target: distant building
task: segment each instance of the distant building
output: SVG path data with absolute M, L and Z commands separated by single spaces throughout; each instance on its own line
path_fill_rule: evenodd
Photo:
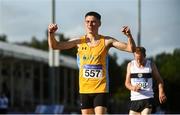
M 8 96 L 11 108 L 22 109 L 22 108 L 27 109 L 35 109 L 36 106 L 40 104 L 50 104 L 49 89 L 50 78 L 49 75 L 48 56 L 49 58 L 48 52 L 28 47 L 2 42 L 0 42 L 0 91 L 4 90 Z M 55 76 L 55 100 L 56 104 L 62 104 L 69 107 L 74 108 L 78 108 L 78 68 L 76 63 L 76 59 L 64 55 L 60 55 L 60 67 L 58 67 L 59 71 L 58 72 L 58 76 Z M 31 110 L 26 110 L 29 111 Z

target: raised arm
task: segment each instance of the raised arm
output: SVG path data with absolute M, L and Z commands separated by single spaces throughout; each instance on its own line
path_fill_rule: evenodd
M 111 42 L 111 46 L 123 51 L 132 52 L 134 52 L 136 45 L 131 34 L 131 32 L 128 26 L 124 26 L 121 31 L 124 32 L 122 33 L 128 37 L 128 39 L 127 43 L 116 40 L 118 39 L 111 38 L 109 37 L 111 41 L 109 42 Z
M 58 28 L 57 24 L 50 24 L 48 27 L 48 41 L 49 47 L 53 48 L 51 49 L 56 49 L 63 50 L 72 48 L 78 45 L 79 43 L 80 45 L 80 39 L 79 38 L 75 38 L 71 39 L 68 41 L 62 41 L 58 42 L 55 38 L 55 32 L 56 32 Z
M 164 90 L 164 84 L 163 80 L 160 75 L 156 66 L 153 62 L 152 65 L 152 70 L 153 76 L 156 80 L 158 84 L 159 94 L 159 99 L 160 103 L 164 103 L 166 100 L 166 96 Z

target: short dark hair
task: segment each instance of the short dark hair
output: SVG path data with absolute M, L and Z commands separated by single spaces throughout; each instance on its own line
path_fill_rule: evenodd
M 146 57 L 146 49 L 143 47 L 136 47 L 135 52 L 137 53 L 141 53 L 145 56 L 143 57 Z
M 93 16 L 96 17 L 100 22 L 101 20 L 101 15 L 98 13 L 93 11 L 89 11 L 91 12 L 86 13 L 85 17 L 89 16 Z

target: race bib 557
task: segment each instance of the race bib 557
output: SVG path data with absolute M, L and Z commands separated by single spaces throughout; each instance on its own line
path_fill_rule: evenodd
M 103 73 L 102 70 L 102 65 L 84 65 L 83 68 L 83 77 L 88 78 L 101 78 Z

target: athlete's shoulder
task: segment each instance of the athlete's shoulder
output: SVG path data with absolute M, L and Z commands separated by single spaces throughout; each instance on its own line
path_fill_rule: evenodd
M 104 36 L 106 42 L 109 44 L 120 42 L 120 41 L 115 38 L 114 38 L 110 36 Z
M 131 66 L 132 61 L 131 61 L 129 62 L 128 62 L 127 66 Z
M 77 41 L 77 47 L 80 47 L 81 44 L 85 42 L 85 36 L 79 36 L 81 37 L 77 37 L 70 40 L 71 41 Z
M 113 40 L 113 38 L 109 36 L 103 36 L 105 40 Z
M 153 65 L 154 63 L 152 59 L 146 59 L 147 66 L 148 65 L 154 66 Z
M 127 63 L 127 68 L 126 66 L 127 70 L 128 74 L 131 70 L 132 65 L 131 61 Z
M 129 67 L 133 67 L 131 66 L 135 65 L 135 59 L 131 60 L 128 64 Z
M 136 60 L 134 59 L 132 60 L 128 63 L 133 63 L 131 64 L 135 63 Z
M 114 42 L 115 39 L 109 36 L 104 36 L 106 46 L 111 47 L 113 42 Z
M 77 38 L 81 39 L 85 39 L 86 37 L 86 35 L 83 35 Z

